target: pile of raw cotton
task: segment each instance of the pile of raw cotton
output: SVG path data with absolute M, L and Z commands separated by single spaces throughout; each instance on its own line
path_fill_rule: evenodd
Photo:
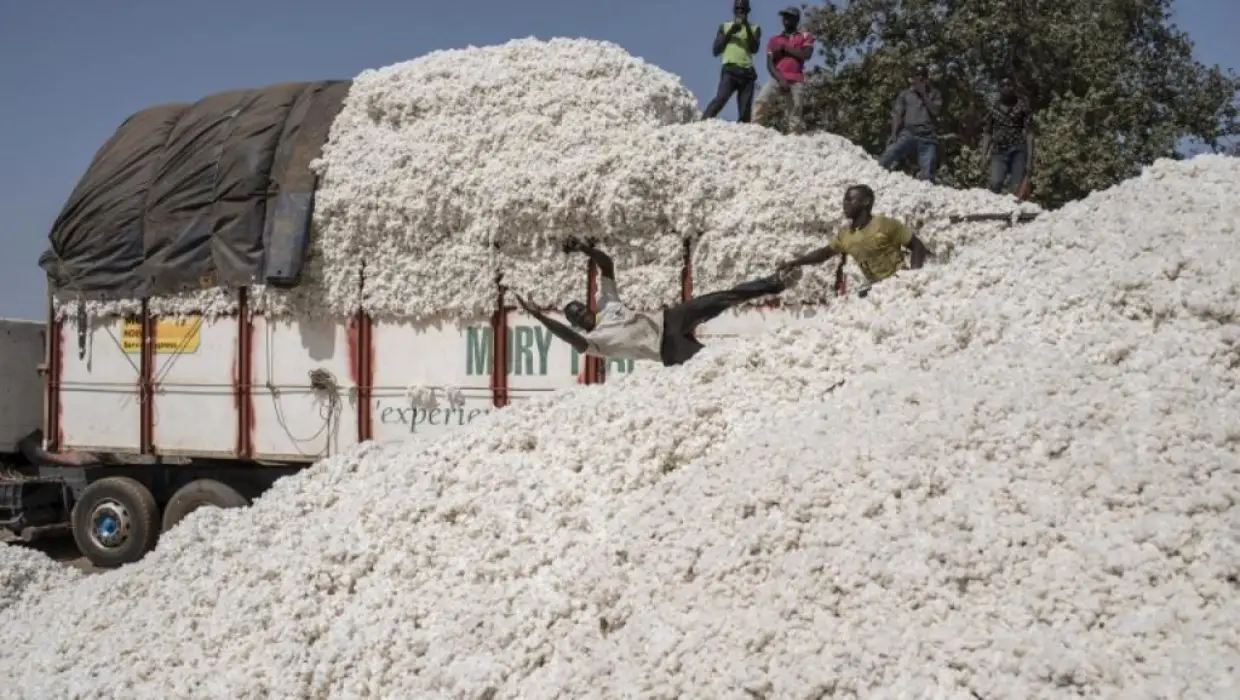
M 567 234 L 596 237 L 618 262 L 625 299 L 636 308 L 654 309 L 679 300 L 685 238 L 694 240 L 694 288 L 708 291 L 768 273 L 780 260 L 824 244 L 823 230 L 836 224 L 845 187 L 862 181 L 876 188 L 880 211 L 926 225 L 924 236 L 939 252 L 969 238 L 993 235 L 1003 224 L 946 225 L 951 215 L 1037 209 L 987 192 L 938 188 L 882 169 L 860 148 L 836 135 L 784 136 L 759 126 L 700 120 L 696 100 L 677 78 L 610 43 L 584 39 L 524 40 L 494 46 L 439 52 L 357 76 L 315 169 L 320 178 L 305 285 L 291 292 L 270 291 L 256 295 L 258 306 L 274 313 L 349 315 L 360 307 L 381 319 L 473 318 L 494 312 L 496 275 L 537 302 L 555 306 L 585 291 L 585 260 L 565 258 L 557 244 Z M 222 289 L 152 302 L 157 313 L 224 313 L 235 308 L 235 298 Z M 815 301 L 829 296 L 829 276 L 811 279 L 785 301 Z M 99 306 L 96 312 L 121 310 L 116 303 Z M 363 264 L 366 284 L 358 289 Z
M 626 299 L 637 308 L 656 309 L 679 298 L 684 239 L 701 239 L 695 259 L 695 286 L 700 290 L 727 286 L 768 272 L 783 258 L 823 244 L 821 229 L 837 221 L 845 186 L 864 181 L 878 189 L 883 212 L 929 221 L 927 238 L 964 237 L 997 229 L 996 223 L 944 229 L 941 225 L 952 213 L 1009 213 L 1019 206 L 1008 197 L 938 188 L 883 170 L 858 147 L 837 136 L 786 137 L 760 126 L 698 121 L 696 102 L 677 78 L 606 42 L 561 39 L 548 42 L 523 40 L 486 48 L 442 52 L 357 76 L 318 166 L 321 177 L 316 217 L 325 301 L 332 312 L 347 313 L 358 306 L 358 266 L 367 265 L 360 305 L 377 317 L 417 320 L 436 315 L 475 316 L 493 312 L 496 274 L 542 303 L 554 304 L 582 293 L 584 261 L 565 259 L 556 243 L 569 233 L 596 237 L 617 260 Z M 814 280 L 788 301 L 826 297 L 826 284 Z
M 0 615 L 7 639 L 0 670 L 9 697 L 178 698 L 344 697 L 541 698 L 622 697 L 1231 698 L 1240 669 L 1240 390 L 1240 263 L 1226 251 L 1240 231 L 1240 160 L 1214 157 L 1156 165 L 1142 176 L 1005 235 L 963 246 L 951 261 L 879 285 L 869 297 L 835 305 L 820 316 L 756 338 L 719 342 L 681 368 L 648 367 L 628 378 L 507 409 L 433 442 L 365 446 L 282 482 L 246 511 L 197 511 L 140 564 L 74 584 Z
M 43 554 L 18 545 L 11 545 L 0 542 L 0 613 L 22 602 L 38 602 L 39 597 L 47 592 L 65 587 L 77 581 L 81 575 L 77 570 L 54 563 Z M 5 692 L 0 689 L 0 697 Z

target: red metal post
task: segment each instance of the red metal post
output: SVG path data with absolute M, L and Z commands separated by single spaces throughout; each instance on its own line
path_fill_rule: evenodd
M 62 445 L 61 426 L 61 382 L 63 367 L 63 354 L 62 345 L 63 323 L 56 318 L 54 300 L 49 293 L 48 318 L 45 352 L 45 400 L 44 431 L 45 449 L 50 452 L 57 452 Z
M 507 344 L 508 320 L 508 312 L 506 308 L 505 290 L 502 284 L 502 278 L 497 278 L 497 286 L 496 309 L 491 319 L 492 339 L 492 368 L 491 387 L 493 395 L 493 403 L 496 408 L 503 408 L 509 404 L 507 366 L 507 355 L 509 351 Z
M 585 375 L 585 384 L 603 383 L 605 379 L 605 365 L 602 359 L 589 356 L 583 356 Z M 587 269 L 587 306 L 591 314 L 597 314 L 598 310 L 596 297 L 598 288 L 598 269 L 594 261 L 589 261 Z
M 359 329 L 358 356 L 358 441 L 365 441 L 373 439 L 373 389 L 376 369 L 374 335 L 374 320 L 367 312 L 359 309 L 357 321 Z
M 140 412 L 140 453 L 151 454 L 154 450 L 154 402 L 153 370 L 156 339 L 156 323 L 150 312 L 148 299 L 143 299 L 141 306 L 141 338 L 139 390 Z
M 253 320 L 249 303 L 249 288 L 243 287 L 239 290 L 238 301 L 238 326 L 236 375 L 234 383 L 234 393 L 237 410 L 237 435 L 236 454 L 242 458 L 251 458 L 254 452 L 253 430 L 255 425 L 255 415 L 252 392 L 253 384 Z
M 687 301 L 692 298 L 693 290 L 692 241 L 687 238 L 683 240 L 683 250 L 681 280 L 681 288 L 682 301 Z
M 373 390 L 375 371 L 375 358 L 373 337 L 374 331 L 374 321 L 360 305 L 349 320 L 347 336 L 349 345 L 350 359 L 349 371 L 356 390 L 355 431 L 359 442 L 373 439 Z M 363 298 L 365 282 L 365 266 L 364 261 L 358 279 L 358 298 Z

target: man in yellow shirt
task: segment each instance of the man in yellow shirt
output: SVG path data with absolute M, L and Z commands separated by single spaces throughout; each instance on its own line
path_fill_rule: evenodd
M 871 285 L 895 274 L 904 266 L 905 247 L 911 252 L 910 269 L 922 268 L 929 251 L 913 231 L 895 219 L 872 213 L 875 197 L 873 189 L 866 185 L 854 185 L 846 191 L 842 209 L 850 224 L 829 240 L 827 245 L 781 265 L 781 270 L 821 264 L 841 254 L 852 256 L 868 282 L 858 295 L 865 297 Z

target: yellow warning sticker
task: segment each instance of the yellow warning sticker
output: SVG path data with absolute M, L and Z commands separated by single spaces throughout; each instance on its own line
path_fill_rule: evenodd
M 154 353 L 159 354 L 195 353 L 199 346 L 200 319 L 196 317 L 174 319 L 161 319 L 156 321 L 154 327 L 155 342 Z M 136 321 L 124 321 L 121 342 L 124 353 L 140 353 L 142 346 L 142 323 Z

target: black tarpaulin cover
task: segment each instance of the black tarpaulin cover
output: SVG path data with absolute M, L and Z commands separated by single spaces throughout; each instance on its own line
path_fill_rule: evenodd
M 282 286 L 296 285 L 306 250 L 316 179 L 308 166 L 320 153 L 349 88 L 350 81 L 306 82 L 214 94 L 195 103 L 152 107 L 129 117 L 100 149 L 51 228 L 49 249 L 39 259 L 54 289 L 98 299 L 152 297 L 211 287 L 236 287 L 265 282 Z

